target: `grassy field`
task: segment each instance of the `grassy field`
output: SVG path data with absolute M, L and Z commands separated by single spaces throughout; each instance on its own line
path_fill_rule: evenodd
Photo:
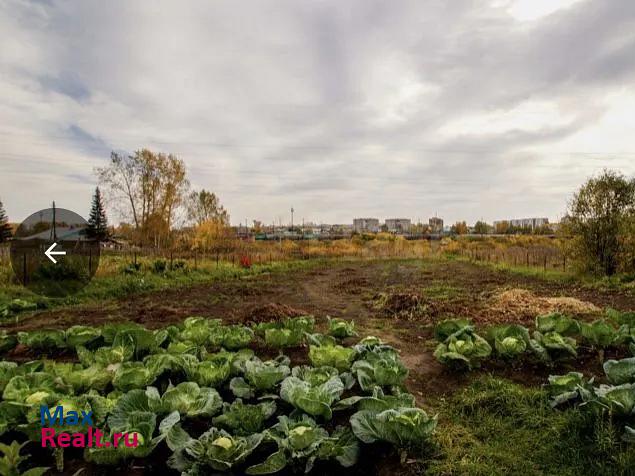
M 0 308 L 15 299 L 22 299 L 37 303 L 39 308 L 52 308 L 60 306 L 116 299 L 132 295 L 159 291 L 163 289 L 186 287 L 204 283 L 272 273 L 281 273 L 323 265 L 329 259 L 297 260 L 290 260 L 259 264 L 246 268 L 227 262 L 218 262 L 210 259 L 196 262 L 186 262 L 186 268 L 156 272 L 152 266 L 156 260 L 148 258 L 139 258 L 137 262 L 140 268 L 133 271 L 129 257 L 106 255 L 101 258 L 99 271 L 87 287 L 78 293 L 66 298 L 48 298 L 36 295 L 13 280 L 10 268 L 7 263 L 0 267 Z

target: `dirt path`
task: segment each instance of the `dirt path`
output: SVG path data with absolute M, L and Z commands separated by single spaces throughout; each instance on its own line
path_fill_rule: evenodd
M 589 290 L 576 285 L 545 282 L 541 279 L 518 276 L 463 262 L 375 261 L 332 265 L 326 268 L 238 279 L 130 297 L 97 305 L 85 305 L 40 312 L 16 325 L 6 325 L 11 330 L 24 330 L 48 327 L 64 328 L 76 324 L 99 324 L 125 320 L 137 322 L 151 328 L 181 321 L 187 316 L 196 315 L 221 318 L 227 322 L 245 322 L 271 304 L 285 305 L 298 311 L 313 314 L 322 323 L 326 315 L 354 319 L 361 335 L 377 335 L 401 350 L 403 359 L 410 370 L 409 387 L 419 398 L 429 392 L 446 392 L 465 383 L 468 377 L 445 371 L 432 356 L 431 330 L 438 319 L 459 316 L 469 317 L 478 323 L 514 321 L 527 324 L 533 320 L 533 315 L 509 305 L 509 309 L 493 306 L 496 296 L 506 289 L 529 290 L 535 298 L 567 296 L 604 308 L 610 306 L 620 309 L 635 309 L 635 296 L 619 292 Z M 416 308 L 395 310 L 378 308 L 382 295 L 417 296 Z M 521 380 L 527 377 L 515 375 Z

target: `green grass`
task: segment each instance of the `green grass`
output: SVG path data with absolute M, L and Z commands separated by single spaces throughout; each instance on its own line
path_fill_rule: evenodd
M 475 261 L 462 257 L 450 255 L 446 255 L 441 259 L 446 259 L 452 261 L 461 261 L 468 262 L 474 265 L 486 267 L 498 271 L 531 278 L 540 279 L 548 282 L 559 283 L 575 283 L 591 289 L 606 290 L 620 290 L 635 293 L 635 282 L 630 275 L 618 275 L 610 277 L 603 277 L 584 274 L 572 271 L 564 271 L 556 269 L 546 269 L 539 267 L 519 265 L 515 265 L 504 263 L 494 263 L 483 261 Z
M 543 390 L 523 387 L 500 379 L 485 377 L 477 380 L 466 388 L 455 393 L 449 398 L 430 403 L 440 415 L 434 451 L 417 468 L 417 474 L 439 475 L 600 475 L 635 474 L 635 445 L 628 445 L 619 441 L 619 433 L 608 420 L 596 420 L 585 412 L 573 408 L 563 411 L 551 409 Z
M 249 279 L 268 274 L 284 273 L 294 270 L 309 269 L 328 264 L 328 260 L 316 259 L 310 260 L 285 261 L 253 266 L 249 269 L 243 268 L 226 263 L 201 265 L 195 270 L 191 269 L 184 271 L 168 271 L 161 273 L 153 273 L 145 263 L 142 271 L 132 274 L 126 274 L 121 271 L 112 263 L 105 263 L 110 269 L 106 272 L 97 275 L 88 286 L 76 294 L 65 298 L 46 298 L 35 295 L 27 289 L 19 285 L 11 283 L 3 284 L 0 288 L 0 307 L 12 300 L 18 298 L 38 303 L 39 307 L 43 308 L 94 302 L 101 302 L 113 299 L 121 298 L 131 295 L 213 282 L 241 278 Z
M 441 282 L 437 282 L 439 283 L 434 283 L 428 286 L 423 289 L 423 295 L 431 299 L 447 301 L 458 298 L 464 293 L 464 289 Z

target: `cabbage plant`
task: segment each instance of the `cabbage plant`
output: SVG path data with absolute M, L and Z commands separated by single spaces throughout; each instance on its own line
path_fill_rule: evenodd
M 354 349 L 337 345 L 327 344 L 318 346 L 314 345 L 309 345 L 309 359 L 312 364 L 317 367 L 326 366 L 334 367 L 341 371 L 345 371 L 350 369 L 356 355 L 356 353 Z
M 13 349 L 18 343 L 18 337 L 14 334 L 7 333 L 7 331 L 3 329 L 4 330 L 0 330 L 0 353 L 4 353 L 9 351 Z
M 532 350 L 541 360 L 545 361 L 556 360 L 569 357 L 577 357 L 577 343 L 574 338 L 565 336 L 555 331 L 550 331 L 543 333 L 534 330 L 533 337 L 530 341 L 530 346 Z
M 302 335 L 305 333 L 311 333 L 314 331 L 315 323 L 315 318 L 310 315 L 295 317 L 277 321 L 259 323 L 254 325 L 254 329 L 257 334 L 264 337 L 268 329 L 277 329 L 279 330 L 284 329 L 291 331 L 295 334 Z
M 357 462 L 359 451 L 359 443 L 349 428 L 337 427 L 331 436 L 323 427 L 318 426 L 314 420 L 306 415 L 303 415 L 296 420 L 285 416 L 278 417 L 279 422 L 267 431 L 267 436 L 275 441 L 278 447 L 277 451 L 273 453 L 262 463 L 248 467 L 245 472 L 250 475 L 274 474 L 280 471 L 289 465 L 302 466 L 305 473 L 309 473 L 317 460 L 334 460 L 344 467 L 351 467 Z
M 189 341 L 174 341 L 169 343 L 167 348 L 167 352 L 171 354 L 190 354 L 198 357 L 199 351 L 199 346 L 193 342 Z
M 355 325 L 354 321 L 347 320 L 336 318 L 332 318 L 329 316 L 327 316 L 328 324 L 328 334 L 334 337 L 339 338 L 343 338 L 350 337 L 359 335 L 354 331 Z
M 360 386 L 363 391 L 372 391 L 375 386 L 385 387 L 386 386 L 401 386 L 408 375 L 408 371 L 395 351 L 391 350 L 381 350 L 367 353 L 363 360 L 358 360 L 352 365 L 351 372 L 355 375 Z
M 623 384 L 618 386 L 604 385 L 594 388 L 592 393 L 587 398 L 586 405 L 595 406 L 599 406 L 611 412 L 611 414 L 620 417 L 627 417 L 632 416 L 635 412 L 635 384 Z
M 212 329 L 216 329 L 220 328 L 220 321 L 216 320 L 209 320 L 202 317 L 197 317 L 193 316 L 185 319 L 182 325 L 183 327 L 178 336 L 174 336 L 180 341 L 190 342 L 199 346 L 205 345 L 209 340 Z
M 22 472 L 20 468 L 31 457 L 20 454 L 22 450 L 29 442 L 27 441 L 20 444 L 16 441 L 14 441 L 10 444 L 0 443 L 0 451 L 2 454 L 2 458 L 0 458 L 0 473 L 4 476 L 42 476 L 49 471 L 49 467 L 33 467 L 23 472 Z
M 538 332 L 543 333 L 555 332 L 563 336 L 575 336 L 580 334 L 581 329 L 580 324 L 577 320 L 558 312 L 557 312 L 536 316 L 536 328 Z
M 302 344 L 304 337 L 304 332 L 298 330 L 283 328 L 271 328 L 264 331 L 264 336 L 265 344 L 269 347 L 275 348 L 296 347 Z
M 186 362 L 185 371 L 188 379 L 195 382 L 201 386 L 208 387 L 216 387 L 222 384 L 229 378 L 231 371 L 231 367 L 232 357 L 226 353 L 221 353 L 210 356 L 209 360 L 205 360 L 200 362 L 193 360 Z
M 474 327 L 469 319 L 447 319 L 436 324 L 434 331 L 434 336 L 436 340 L 442 343 L 446 341 L 451 335 L 465 331 L 473 331 Z
M 213 425 L 229 431 L 236 435 L 246 436 L 260 431 L 264 428 L 265 422 L 276 412 L 276 405 L 274 401 L 266 401 L 256 404 L 246 404 L 241 401 L 243 400 L 239 398 L 231 403 L 224 403 L 222 414 L 212 419 Z
M 102 335 L 106 343 L 116 347 L 122 345 L 129 346 L 131 342 L 134 347 L 134 355 L 138 358 L 148 354 L 157 352 L 168 337 L 168 332 L 164 329 L 154 331 L 149 330 L 138 324 L 134 323 L 117 323 L 115 324 L 109 324 L 102 327 Z
M 156 377 L 152 370 L 141 362 L 135 362 L 124 362 L 117 367 L 112 380 L 113 386 L 117 389 L 125 392 L 134 389 L 144 388 L 153 383 Z
M 251 398 L 258 392 L 265 392 L 273 390 L 280 382 L 290 374 L 289 361 L 288 357 L 283 356 L 273 360 L 264 362 L 257 358 L 250 359 L 244 363 L 244 377 L 234 377 L 230 383 L 230 388 L 235 396 L 243 398 Z
M 292 368 L 292 376 L 307 382 L 312 386 L 321 385 L 333 377 L 340 375 L 338 370 L 336 368 L 328 366 L 315 367 L 302 365 L 304 366 L 297 366 Z
M 497 355 L 503 358 L 511 359 L 523 354 L 529 347 L 530 341 L 529 332 L 525 327 L 518 325 L 501 325 L 488 328 L 488 339 L 493 345 Z
M 210 468 L 217 471 L 228 471 L 244 462 L 263 441 L 263 434 L 259 433 L 249 435 L 244 437 L 232 435 L 224 430 L 213 427 L 194 440 L 182 431 L 177 445 L 174 441 L 170 442 L 175 451 L 168 461 L 169 466 L 185 474 L 211 474 Z
M 467 327 L 462 330 L 451 335 L 447 338 L 445 342 L 439 344 L 434 351 L 434 355 L 441 363 L 470 369 L 480 367 L 481 361 L 490 356 L 492 350 L 487 341 Z
M 308 381 L 302 380 L 300 378 L 291 376 L 286 378 L 282 383 L 280 393 L 281 398 L 303 412 L 313 416 L 320 416 L 330 421 L 332 415 L 331 405 L 339 399 L 345 388 L 344 382 L 337 376 L 333 376 L 321 384 L 313 385 Z
M 65 331 L 65 336 L 66 344 L 71 348 L 75 348 L 78 346 L 86 346 L 94 342 L 101 337 L 101 330 L 95 327 L 79 325 L 75 325 Z
M 550 375 L 548 378 L 548 383 L 545 387 L 550 397 L 550 403 L 553 408 L 564 403 L 579 399 L 585 390 L 590 391 L 593 379 L 587 381 L 581 372 L 570 372 L 564 375 Z
M 171 376 L 179 376 L 184 373 L 187 366 L 198 361 L 195 356 L 187 353 L 180 354 L 176 354 L 168 352 L 147 355 L 143 360 L 144 365 L 147 366 L 151 373 L 158 377 L 163 374 L 167 374 Z
M 3 400 L 21 403 L 25 403 L 29 405 L 38 405 L 41 403 L 49 403 L 59 395 L 69 393 L 71 389 L 61 378 L 44 372 L 33 372 L 20 375 L 16 375 L 7 382 L 2 395 Z
M 113 368 L 105 368 L 98 365 L 94 365 L 84 368 L 78 365 L 75 369 L 62 376 L 63 380 L 70 385 L 71 385 L 75 393 L 78 393 L 91 390 L 92 389 L 101 391 L 105 390 L 112 381 L 115 373 Z
M 146 392 L 149 402 L 149 406 L 154 412 L 168 414 L 178 410 L 180 415 L 191 418 L 202 417 L 210 417 L 218 413 L 222 406 L 223 402 L 221 397 L 215 389 L 206 387 L 200 387 L 194 382 L 182 382 L 175 386 L 170 383 L 168 387 L 161 396 L 155 387 L 148 387 Z
M 413 395 L 405 392 L 399 392 L 393 395 L 387 394 L 379 387 L 374 387 L 372 395 L 365 396 L 357 395 L 341 400 L 334 406 L 334 410 L 345 410 L 354 407 L 358 410 L 368 410 L 377 413 L 390 409 L 415 407 L 415 399 Z
M 635 383 L 635 357 L 618 360 L 609 360 L 603 363 L 603 369 L 610 383 L 614 385 L 619 385 L 629 383 Z
M 137 441 L 137 446 L 120 445 L 115 448 L 114 446 L 90 447 L 85 449 L 84 456 L 87 461 L 102 465 L 117 465 L 123 460 L 130 458 L 143 458 L 149 456 L 159 443 L 165 439 L 165 433 L 154 436 L 157 425 L 157 415 L 149 409 L 148 397 L 143 390 L 137 389 L 130 392 L 120 398 L 108 418 L 108 427 L 110 432 L 106 436 L 106 441 L 112 441 L 115 433 L 126 433 L 128 441 Z M 166 426 L 171 427 L 181 419 L 177 411 L 169 415 L 160 423 L 159 428 Z
M 372 352 L 388 350 L 397 350 L 393 347 L 384 343 L 380 338 L 373 336 L 367 336 L 354 345 L 353 348 L 357 354 L 358 358 L 364 358 L 368 352 Z
M 19 332 L 17 337 L 20 344 L 22 344 L 34 350 L 46 352 L 49 352 L 65 348 L 66 344 L 64 331 L 52 329 L 45 330 L 41 330 L 24 332 Z
M 599 319 L 591 323 L 581 323 L 581 334 L 584 340 L 596 349 L 602 350 L 615 345 L 619 343 L 622 337 L 617 329 L 616 329 L 603 319 Z M 603 352 L 600 352 L 600 359 L 603 360 Z
M 378 413 L 368 410 L 362 410 L 352 415 L 350 421 L 353 433 L 363 442 L 369 444 L 378 441 L 384 441 L 390 443 L 399 448 L 406 449 L 420 447 L 428 441 L 437 424 L 437 418 L 429 416 L 424 410 L 417 408 L 398 408 L 385 410 Z
M 17 363 L 8 361 L 0 361 L 0 392 L 4 391 L 4 389 L 11 378 L 19 373 L 19 371 Z
M 250 328 L 243 326 L 225 326 L 217 330 L 212 330 L 212 336 L 214 336 L 214 332 L 219 332 L 213 344 L 219 344 L 224 348 L 230 350 L 237 350 L 248 346 L 254 337 L 254 333 Z

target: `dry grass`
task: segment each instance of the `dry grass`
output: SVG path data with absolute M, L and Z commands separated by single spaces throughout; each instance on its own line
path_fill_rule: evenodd
M 495 312 L 504 314 L 533 318 L 538 315 L 553 312 L 560 312 L 577 316 L 584 315 L 590 315 L 600 313 L 601 309 L 591 303 L 571 297 L 541 297 L 537 296 L 528 290 L 515 288 L 502 291 L 493 297 L 491 308 Z

